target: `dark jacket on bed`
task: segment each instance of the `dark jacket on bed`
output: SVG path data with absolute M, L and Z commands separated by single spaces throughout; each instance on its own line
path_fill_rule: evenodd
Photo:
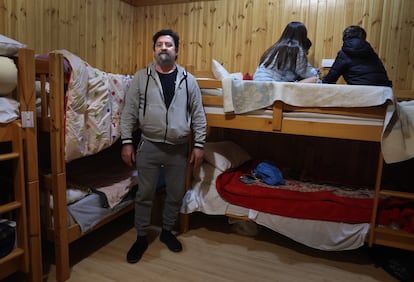
M 342 74 L 347 84 L 358 85 L 368 85 L 387 86 L 392 87 L 392 81 L 389 80 L 385 69 L 380 59 L 371 46 L 367 41 L 357 38 L 352 38 L 344 41 L 342 48 L 338 53 L 334 63 L 326 77 L 323 79 L 323 83 L 329 83 L 334 84 Z

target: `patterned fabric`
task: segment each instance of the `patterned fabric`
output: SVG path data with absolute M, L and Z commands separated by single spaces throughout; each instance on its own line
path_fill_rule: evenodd
M 124 97 L 132 79 L 131 75 L 112 74 L 101 71 L 93 67 L 75 55 L 65 50 L 59 50 L 55 52 L 63 54 L 66 60 L 70 63 L 71 73 L 66 95 L 66 104 L 65 121 L 66 125 L 65 136 L 65 158 L 67 162 L 99 152 L 113 144 L 120 136 L 120 118 L 124 103 Z
M 318 184 L 287 179 L 285 185 L 268 185 L 262 182 L 256 182 L 249 184 L 245 184 L 239 179 L 242 175 L 249 174 L 259 161 L 256 161 L 248 163 L 236 169 L 231 169 L 224 172 L 219 175 L 216 180 L 216 188 L 218 193 L 224 200 L 236 205 L 272 214 L 296 218 L 319 220 L 324 220 L 336 222 L 355 223 L 368 223 L 371 219 L 374 191 L 361 187 L 346 187 Z
M 312 107 L 367 107 L 381 105 L 389 101 L 393 102 L 394 99 L 392 89 L 388 87 L 372 86 L 340 85 L 282 82 L 237 80 L 230 78 L 224 78 L 223 84 L 224 108 L 225 112 L 233 112 L 239 114 L 246 113 L 272 105 L 276 101 L 281 101 L 287 104 L 295 106 Z

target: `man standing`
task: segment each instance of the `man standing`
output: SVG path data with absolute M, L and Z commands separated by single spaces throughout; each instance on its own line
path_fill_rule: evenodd
M 121 118 L 122 158 L 125 163 L 131 166 L 136 164 L 138 172 L 138 189 L 135 201 L 135 227 L 137 231 L 137 238 L 127 254 L 127 262 L 132 263 L 138 262 L 148 247 L 147 237 L 147 230 L 150 224 L 153 201 L 161 166 L 165 168 L 166 195 L 162 217 L 162 230 L 159 238 L 172 252 L 179 252 L 183 249 L 181 244 L 171 231 L 177 220 L 181 204 L 185 191 L 185 181 L 187 168 L 189 137 L 193 138 L 190 160 L 190 165 L 197 167 L 202 163 L 204 154 L 203 148 L 206 136 L 206 119 L 201 97 L 201 93 L 195 78 L 176 62 L 179 46 L 179 36 L 171 30 L 159 30 L 153 37 L 153 48 L 155 62 L 151 62 L 146 69 L 139 70 L 135 75 L 127 94 L 125 104 Z M 141 129 L 141 139 L 136 152 L 132 140 L 132 133 L 137 128 Z

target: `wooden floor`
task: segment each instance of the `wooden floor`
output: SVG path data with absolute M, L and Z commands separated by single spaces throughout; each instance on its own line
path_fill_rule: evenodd
M 104 228 L 96 233 L 71 245 L 73 264 L 70 281 L 82 282 L 99 281 L 241 281 L 374 281 L 398 281 L 380 267 L 376 267 L 366 249 L 362 248 L 358 250 L 339 252 L 327 252 L 315 250 L 296 243 L 271 231 L 264 229 L 259 229 L 258 235 L 252 237 L 240 235 L 234 232 L 224 217 L 216 217 L 201 215 L 196 215 L 191 218 L 191 230 L 179 236 L 184 248 L 182 253 L 172 253 L 158 240 L 159 228 L 155 227 L 151 229 L 149 236 L 151 242 L 141 261 L 136 264 L 127 264 L 126 259 L 126 253 L 136 237 L 136 232 L 130 225 L 132 218 L 126 220 L 130 223 L 118 225 L 117 230 L 112 227 Z M 45 281 L 55 281 L 55 268 L 53 264 L 45 264 Z

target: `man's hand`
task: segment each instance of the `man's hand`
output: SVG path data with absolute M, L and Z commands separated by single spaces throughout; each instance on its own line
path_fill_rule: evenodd
M 133 144 L 126 144 L 122 146 L 121 153 L 121 157 L 124 162 L 129 166 L 133 166 L 135 163 L 135 150 Z
M 204 157 L 204 150 L 202 149 L 197 148 L 193 148 L 192 152 L 191 153 L 190 164 L 194 165 L 193 166 L 193 168 L 197 168 L 198 167 L 202 164 Z

